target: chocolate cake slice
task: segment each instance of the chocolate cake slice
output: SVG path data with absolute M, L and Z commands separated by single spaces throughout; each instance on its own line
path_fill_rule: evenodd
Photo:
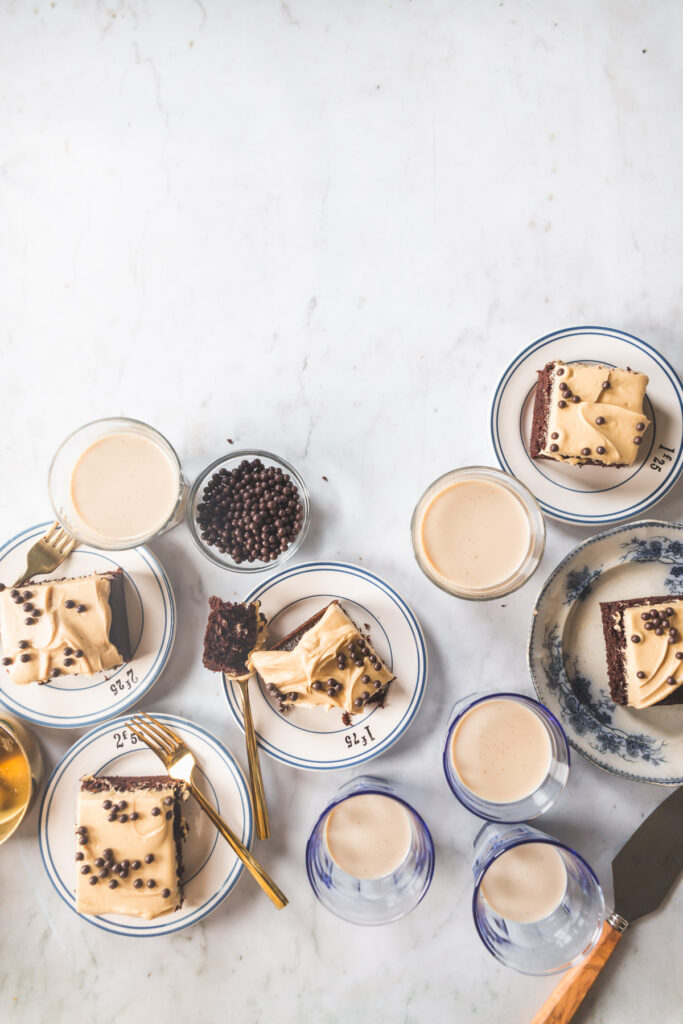
M 395 677 L 374 650 L 369 640 L 363 636 L 336 599 L 314 614 L 267 650 L 256 651 L 249 660 L 271 696 L 279 701 L 282 708 L 297 706 L 342 710 L 344 717 L 359 713 L 368 705 L 382 704 Z
M 236 603 L 226 602 L 213 595 L 209 600 L 210 612 L 204 639 L 203 665 L 209 670 L 224 673 L 232 677 L 247 675 L 251 672 L 248 665 L 250 654 L 264 644 L 267 627 L 265 616 L 260 611 L 260 602 L 246 603 Z
M 181 814 L 181 802 L 188 797 L 185 784 L 164 776 L 86 776 L 81 781 L 78 803 L 76 835 L 77 840 L 76 863 L 77 868 L 76 903 L 78 912 L 90 915 L 119 914 L 151 919 L 179 910 L 184 901 L 182 852 L 181 843 L 188 830 Z
M 580 466 L 589 465 L 617 468 L 633 464 L 642 445 L 644 435 L 651 423 L 643 413 L 643 402 L 649 377 L 631 370 L 580 362 L 568 364 L 555 359 L 538 372 L 530 440 L 530 453 L 533 459 L 546 459 Z
M 130 660 L 132 655 L 125 601 L 123 571 L 119 569 L 70 578 L 50 579 L 26 584 L 19 588 L 0 588 L 0 630 L 3 648 L 3 663 L 11 680 L 20 685 L 36 682 L 44 682 L 65 675 L 93 675 L 99 671 L 113 669 Z
M 647 708 L 655 705 L 683 704 L 683 595 L 677 596 L 655 596 L 600 603 L 611 697 L 615 703 L 639 709 Z

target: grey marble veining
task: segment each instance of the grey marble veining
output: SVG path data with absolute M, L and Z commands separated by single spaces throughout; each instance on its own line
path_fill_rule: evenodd
M 278 0 L 34 1 L 0 5 L 0 299 L 2 307 L 2 536 L 50 516 L 44 479 L 55 444 L 75 426 L 103 414 L 129 414 L 156 424 L 176 445 L 189 478 L 233 442 L 275 450 L 299 467 L 311 491 L 314 523 L 300 555 L 356 560 L 390 579 L 421 617 L 429 643 L 430 677 L 422 710 L 407 734 L 371 768 L 399 782 L 432 827 L 438 849 L 435 881 L 420 909 L 398 924 L 368 932 L 337 921 L 313 901 L 302 862 L 306 836 L 319 810 L 348 773 L 330 778 L 297 772 L 263 758 L 274 836 L 256 849 L 293 901 L 278 915 L 246 877 L 223 906 L 198 926 L 169 938 L 139 941 L 106 934 L 77 918 L 55 894 L 40 863 L 36 811 L 0 853 L 0 1017 L 14 1024 L 215 1021 L 258 1022 L 470 1021 L 482 1024 L 530 1020 L 554 982 L 518 976 L 497 964 L 478 943 L 471 919 L 470 848 L 478 823 L 453 802 L 439 765 L 446 715 L 456 696 L 478 687 L 531 689 L 524 659 L 528 621 L 539 585 L 585 530 L 549 523 L 547 550 L 535 579 L 512 597 L 485 605 L 457 602 L 430 585 L 414 564 L 407 528 L 416 499 L 434 476 L 458 465 L 494 460 L 488 436 L 488 406 L 497 377 L 522 346 L 550 331 L 577 323 L 606 323 L 644 337 L 681 368 L 681 42 L 683 11 L 679 3 L 552 2 Z M 214 730 L 245 761 L 242 737 L 227 711 L 218 679 L 199 666 L 207 594 L 242 595 L 243 580 L 209 566 L 181 526 L 154 546 L 175 584 L 180 626 L 173 655 L 146 706 L 183 714 Z M 575 1020 L 580 1024 L 675 1024 L 683 996 L 677 963 L 683 895 L 680 890 L 629 934 Z M 576 755 L 567 792 L 540 825 L 576 846 L 593 863 L 611 899 L 610 858 L 664 793 L 605 775 Z M 79 733 L 39 729 L 47 761 L 54 764 Z M 656 510 L 662 518 L 681 518 L 680 486 Z

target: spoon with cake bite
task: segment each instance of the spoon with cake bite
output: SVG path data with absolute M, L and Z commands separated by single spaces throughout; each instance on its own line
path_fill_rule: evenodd
M 267 629 L 266 617 L 260 612 L 259 602 L 247 603 L 225 602 L 214 596 L 209 598 L 210 612 L 204 640 L 203 665 L 210 670 L 224 673 L 225 677 L 238 684 L 242 695 L 245 734 L 249 772 L 250 789 L 256 824 L 256 832 L 259 839 L 267 839 L 270 834 L 268 814 L 260 762 L 249 697 L 248 683 L 253 674 L 248 667 L 251 654 L 265 644 Z

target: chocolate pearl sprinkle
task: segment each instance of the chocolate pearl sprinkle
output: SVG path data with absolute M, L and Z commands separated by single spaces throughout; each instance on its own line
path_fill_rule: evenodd
M 77 613 L 83 613 L 87 610 L 85 605 L 83 604 L 79 604 L 76 609 Z
M 361 676 L 360 682 L 366 685 L 370 683 L 370 676 L 366 674 L 365 674 Z
M 559 433 L 556 431 L 551 434 L 551 439 L 556 440 L 559 438 Z
M 84 859 L 84 853 L 81 851 L 77 851 L 75 855 L 75 859 L 76 861 L 80 861 Z
M 105 799 L 102 805 L 105 810 L 107 810 L 111 809 L 112 805 L 112 801 L 109 799 Z
M 81 868 L 80 870 L 82 874 L 86 875 L 90 873 L 91 869 L 89 865 L 88 864 L 84 864 Z
M 655 635 L 660 636 L 664 635 L 664 629 L 658 626 L 655 630 Z
M 653 630 L 655 627 L 655 623 L 651 621 L 648 621 L 645 625 L 645 629 L 649 631 L 649 630 Z
M 327 686 L 330 687 L 336 688 L 337 680 L 334 678 L 328 678 L 327 682 Z
M 168 888 L 164 888 L 161 894 L 164 899 L 165 899 L 169 898 L 171 894 L 169 889 Z
M 136 870 L 140 869 L 141 865 L 141 863 L 139 860 L 135 859 L 136 860 L 131 861 L 131 866 L 130 864 L 132 870 Z
M 161 812 L 160 808 L 156 806 L 152 808 L 151 812 L 152 816 L 158 816 Z
M 157 885 L 154 879 L 148 879 L 146 884 L 149 889 L 153 888 Z
M 674 676 L 670 676 L 668 677 L 667 677 L 666 681 L 668 685 L 672 686 L 676 685 L 677 681 L 675 677 Z
M 128 820 L 128 815 L 125 813 L 119 815 L 118 820 L 121 823 L 126 823 Z
M 360 707 L 364 704 L 363 703 L 362 699 L 359 697 L 354 699 L 353 703 L 355 707 Z
M 2 660 L 2 664 L 6 666 L 12 664 L 12 659 L 9 657 L 3 657 Z
M 127 859 L 123 859 L 125 860 L 122 860 L 120 865 L 121 869 L 125 870 L 127 871 L 130 867 L 130 861 Z
M 75 607 L 75 603 L 76 602 L 71 599 L 67 599 L 65 602 L 65 606 L 67 609 L 71 609 Z
M 154 862 L 154 853 L 150 853 L 145 856 L 145 863 L 149 864 Z
M 166 816 L 166 820 L 171 820 L 173 816 L 173 812 L 170 810 L 169 809 L 166 813 L 165 818 Z
M 323 685 L 320 681 L 316 680 L 311 684 L 311 688 L 315 691 L 318 691 L 322 689 Z
M 113 811 L 106 817 L 109 822 L 113 822 L 117 820 L 117 813 L 115 810 L 111 810 Z
M 74 664 L 74 660 L 72 658 L 68 657 L 66 659 L 65 657 L 63 664 L 68 667 Z
M 30 602 L 26 602 L 28 603 L 23 604 L 22 609 L 25 613 L 30 613 L 34 610 L 33 606 Z
M 561 399 L 558 403 L 558 407 L 561 408 L 566 408 L 567 404 L 567 402 Z
M 641 641 L 641 637 L 634 633 L 631 637 L 631 641 L 635 644 L 640 643 Z
M 556 370 L 556 375 L 559 376 L 563 375 L 565 371 L 563 367 L 561 367 Z
M 130 820 L 133 821 L 138 820 L 139 816 L 138 812 L 134 811 L 130 813 Z
M 165 797 L 164 799 L 164 803 L 167 807 L 168 806 L 172 805 L 174 801 L 173 797 L 169 795 L 169 796 Z
M 23 653 L 20 657 L 20 661 L 24 663 L 25 663 L 31 660 L 31 655 L 27 653 Z
M 29 616 L 24 620 L 25 624 L 30 626 L 31 625 L 35 624 L 36 620 L 35 618 Z
M 674 608 L 668 606 L 665 610 L 664 614 L 668 617 L 673 616 L 675 613 Z
M 142 887 L 143 883 L 142 879 L 138 878 L 134 880 L 133 884 L 134 888 L 138 889 Z
M 683 652 L 680 652 L 680 651 L 676 653 L 675 657 L 679 660 L 683 660 Z
M 113 857 L 113 850 L 110 848 L 106 848 L 106 849 L 102 851 L 102 856 L 107 860 L 112 859 Z
M 588 447 L 584 447 L 581 451 L 582 456 L 586 457 L 590 455 L 592 450 Z
M 559 451 L 559 447 L 558 444 L 554 443 L 550 445 L 550 451 L 555 453 Z
M 63 652 L 66 657 L 70 657 L 73 653 L 73 649 L 71 647 L 67 646 L 66 646 Z
M 327 692 L 328 696 L 333 697 L 336 695 L 336 688 L 328 688 L 326 692 Z
M 295 702 L 298 698 L 298 694 L 296 692 L 292 691 L 287 694 L 287 699 L 291 701 L 291 702 Z
M 116 879 L 111 879 L 109 882 L 109 889 L 113 889 L 117 888 L 119 883 Z
M 643 431 L 645 428 L 645 423 L 643 422 L 640 422 L 636 423 L 635 428 L 638 431 Z
M 23 650 L 27 648 L 29 644 L 27 640 L 20 640 L 17 645 L 19 649 Z
M 10 592 L 10 597 L 15 598 L 19 595 L 19 591 L 15 588 L 13 588 Z
M 601 385 L 603 390 L 606 390 L 610 388 L 610 384 L 609 380 L 604 380 Z
M 104 879 L 108 877 L 109 872 L 107 868 L 103 867 L 98 873 L 98 877 L 102 879 Z
M 80 835 L 84 835 L 87 831 L 86 827 L 82 825 L 81 825 L 76 828 L 76 833 Z
M 601 416 L 598 416 L 595 421 L 596 425 L 603 425 L 605 422 L 605 417 Z
M 93 875 L 94 876 L 91 876 L 89 880 L 89 884 L 92 886 L 97 884 L 98 880 L 97 876 Z
M 568 389 L 568 384 L 565 382 L 561 382 L 559 385 L 559 389 L 565 393 Z
M 597 454 L 602 455 L 606 454 L 606 448 L 603 446 L 598 446 L 596 449 Z
M 581 400 L 580 396 L 576 395 L 575 394 L 572 398 L 572 402 L 573 404 L 577 404 L 581 402 Z
M 104 865 L 104 861 L 102 857 L 97 857 L 99 858 L 96 858 L 94 863 L 97 868 L 102 868 Z
M 646 677 L 646 673 L 641 670 L 636 673 L 638 679 L 643 679 Z
M 633 441 L 634 445 L 638 446 L 642 444 L 642 438 L 641 436 L 637 436 L 633 438 Z
M 381 688 L 382 684 L 380 680 L 375 680 L 373 684 L 373 685 L 375 689 L 379 689 Z
M 82 658 L 83 657 L 83 653 L 82 649 L 76 649 L 74 653 L 74 657 L 78 659 Z

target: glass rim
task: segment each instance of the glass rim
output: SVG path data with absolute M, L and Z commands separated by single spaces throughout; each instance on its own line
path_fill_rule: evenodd
M 424 490 L 414 507 L 411 518 L 410 531 L 414 557 L 421 570 L 430 581 L 446 593 L 465 600 L 476 601 L 494 600 L 514 593 L 529 581 L 539 566 L 545 550 L 547 535 L 545 517 L 538 501 L 529 488 L 513 475 L 497 467 L 481 465 L 470 465 L 449 470 L 434 479 Z M 418 512 L 422 504 L 433 489 L 448 479 L 455 479 L 462 476 L 481 477 L 492 477 L 513 492 L 523 506 L 529 519 L 530 535 L 530 548 L 524 560 L 513 575 L 498 585 L 481 591 L 468 590 L 449 584 L 426 565 L 419 552 L 415 537 L 418 523 Z M 505 586 L 509 581 L 515 579 L 518 574 L 521 578 L 511 586 Z
M 526 815 L 518 819 L 510 818 L 494 819 L 468 802 L 465 797 L 471 795 L 475 800 L 479 800 L 490 808 L 507 808 L 513 811 L 516 806 L 524 804 L 545 785 L 548 776 L 531 792 L 525 795 L 522 799 L 498 804 L 478 796 L 461 781 L 464 795 L 455 790 L 451 785 L 446 765 L 451 765 L 450 749 L 454 730 L 465 715 L 481 703 L 498 699 L 511 699 L 531 705 L 535 713 L 548 718 L 558 729 L 563 741 L 567 760 L 565 776 L 559 792 L 553 801 L 555 803 L 566 787 L 571 763 L 570 747 L 564 728 L 554 714 L 538 700 L 524 694 L 506 691 L 483 694 L 475 698 L 470 704 L 456 715 L 448 727 L 442 757 L 442 763 L 447 783 L 452 793 L 464 808 L 484 821 L 491 821 L 495 824 L 506 825 L 521 824 L 530 819 Z M 535 816 L 540 817 L 551 808 L 547 807 Z M 453 770 L 457 776 L 457 771 L 453 764 Z
M 180 459 L 173 445 L 157 428 L 146 422 L 133 417 L 121 416 L 108 416 L 89 421 L 73 430 L 57 447 L 49 465 L 47 478 L 49 499 L 56 518 L 62 527 L 82 544 L 90 545 L 100 550 L 125 550 L 145 544 L 164 531 L 173 520 L 177 512 L 182 495 L 184 479 Z M 140 427 L 158 437 L 167 451 L 164 453 L 171 457 L 178 475 L 179 495 L 167 519 L 158 527 L 152 531 L 132 538 L 133 543 L 127 543 L 124 548 L 119 544 L 108 543 L 94 532 L 88 536 L 61 515 L 53 495 L 53 483 L 56 462 L 67 445 L 82 432 L 90 428 L 105 424 L 129 424 L 135 427 Z
M 274 570 L 285 561 L 296 553 L 306 536 L 310 525 L 310 497 L 305 483 L 300 473 L 288 462 L 280 456 L 262 449 L 238 449 L 219 456 L 201 470 L 194 479 L 189 492 L 185 516 L 190 534 L 195 545 L 209 561 L 221 568 L 231 572 L 250 574 Z M 239 564 L 226 560 L 218 553 L 214 553 L 200 537 L 194 515 L 196 500 L 209 475 L 226 463 L 246 457 L 255 457 L 268 459 L 290 474 L 300 494 L 303 511 L 303 519 L 300 531 L 287 549 L 270 562 L 249 563 Z

